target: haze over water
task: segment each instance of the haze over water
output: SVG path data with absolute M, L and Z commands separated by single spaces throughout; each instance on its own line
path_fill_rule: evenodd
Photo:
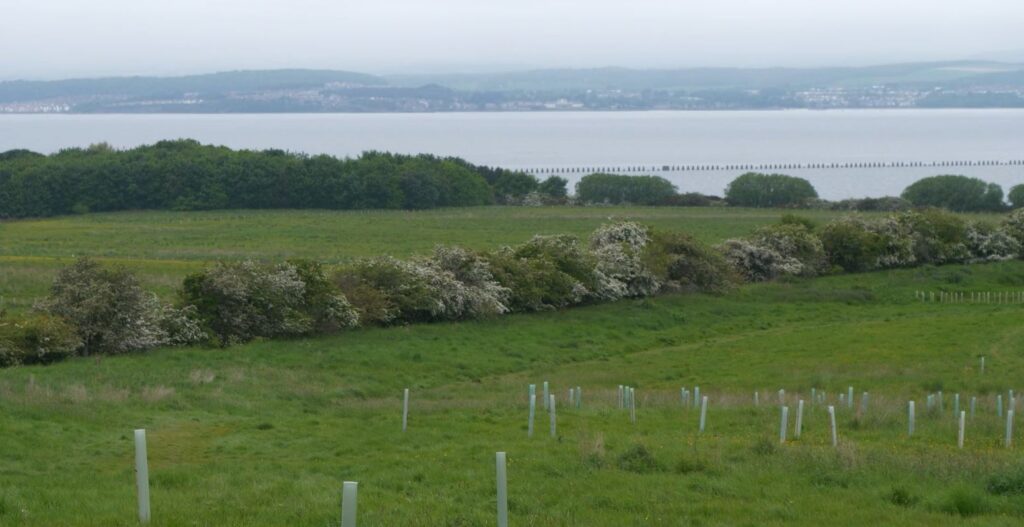
M 960 161 L 1007 161 L 1024 159 L 1024 110 L 874 110 L 828 111 L 456 113 L 408 114 L 251 114 L 0 115 L 0 151 L 21 147 L 45 153 L 105 141 L 117 147 L 129 147 L 165 139 L 192 138 L 203 142 L 250 149 L 278 148 L 309 153 L 351 157 L 368 150 L 460 156 L 473 163 L 525 169 L 583 167 L 609 167 L 714 164 L 779 164 Z M 825 199 L 899 194 L 910 183 L 922 177 L 944 173 L 960 173 L 1000 184 L 1005 189 L 1024 182 L 1024 166 L 970 166 L 950 167 L 823 169 L 786 169 L 777 171 L 808 178 Z M 671 180 L 681 190 L 721 195 L 724 188 L 740 171 L 701 171 L 667 172 L 651 172 Z M 561 174 L 575 183 L 584 173 Z

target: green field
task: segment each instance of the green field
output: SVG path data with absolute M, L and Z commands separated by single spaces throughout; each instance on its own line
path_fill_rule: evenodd
M 1024 434 L 1016 432 L 1014 449 L 1003 448 L 1003 421 L 995 415 L 995 395 L 1024 390 L 1024 305 L 920 303 L 914 291 L 1024 291 L 1024 261 L 985 265 L 933 267 L 747 286 L 723 296 L 680 295 L 473 322 L 359 330 L 332 337 L 255 343 L 226 349 L 166 349 L 129 356 L 76 359 L 50 366 L 0 370 L 0 525 L 135 525 L 132 428 L 148 429 L 154 525 L 337 525 L 342 480 L 360 481 L 360 526 L 494 525 L 494 452 L 508 452 L 511 525 L 1020 525 L 1024 519 Z M 333 261 L 374 253 L 411 254 L 441 242 L 485 248 L 524 240 L 534 233 L 567 232 L 584 234 L 611 216 L 692 232 L 709 241 L 746 233 L 783 212 L 722 209 L 494 209 L 413 213 L 248 212 L 112 214 L 3 224 L 3 287 L 11 297 L 38 289 L 62 258 L 84 253 L 125 261 L 170 292 L 180 274 L 210 258 L 307 256 Z M 801 436 L 779 446 L 776 391 L 784 387 L 791 403 L 814 388 L 827 391 L 830 405 L 849 386 L 872 394 L 866 414 L 838 407 L 839 448 L 832 448 L 823 407 L 808 406 Z M 536 435 L 527 439 L 526 384 L 551 381 L 559 405 L 557 438 L 549 437 L 547 415 L 539 411 Z M 697 434 L 698 411 L 680 407 L 678 389 L 698 385 L 710 399 L 707 431 Z M 952 400 L 978 397 L 977 413 L 968 422 L 964 450 L 957 449 Z M 638 422 L 633 424 L 615 402 L 617 384 L 637 386 Z M 907 438 L 905 404 L 912 397 L 918 404 L 917 434 Z M 401 433 L 401 391 L 413 391 L 409 432 Z M 943 390 L 944 411 L 926 412 L 925 396 Z M 583 408 L 568 408 L 566 389 L 579 385 L 583 391 Z M 751 404 L 756 389 L 762 405 Z
M 747 234 L 760 225 L 777 221 L 787 211 L 759 209 L 650 207 L 484 207 L 419 211 L 298 211 L 128 212 L 0 222 L 0 305 L 15 313 L 31 306 L 35 298 L 44 296 L 56 270 L 82 255 L 126 266 L 138 273 L 144 284 L 165 298 L 171 298 L 184 275 L 216 259 L 261 259 L 274 261 L 299 257 L 337 264 L 353 258 L 388 254 L 397 257 L 428 253 L 437 244 L 455 244 L 475 249 L 491 249 L 528 240 L 534 234 L 574 234 L 585 238 L 597 227 L 612 220 L 634 220 L 656 228 L 686 231 L 709 243 Z M 811 210 L 798 213 L 823 223 L 841 213 Z
M 710 242 L 747 234 L 757 226 L 778 220 L 782 211 L 709 208 L 546 207 L 542 208 L 485 207 L 420 211 L 248 211 L 118 213 L 0 222 L 0 295 L 6 308 L 15 313 L 31 306 L 35 298 L 44 296 L 56 270 L 82 254 L 134 269 L 149 288 L 168 298 L 172 296 L 184 275 L 215 259 L 263 259 L 275 261 L 301 256 L 335 264 L 352 258 L 387 254 L 398 257 L 428 253 L 437 243 L 456 244 L 476 249 L 489 249 L 525 241 L 535 234 L 571 233 L 584 237 L 611 218 L 637 220 L 656 227 L 687 230 Z M 833 215 L 825 212 L 810 212 L 811 217 L 825 219 Z

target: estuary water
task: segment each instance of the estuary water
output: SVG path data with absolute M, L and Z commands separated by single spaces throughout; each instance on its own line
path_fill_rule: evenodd
M 541 176 L 555 172 L 574 182 L 593 167 L 613 168 L 630 173 L 652 173 L 669 179 L 681 190 L 721 195 L 726 184 L 742 172 L 742 168 L 706 168 L 739 165 L 805 165 L 772 170 L 808 178 L 825 199 L 899 194 L 910 183 L 924 176 L 946 173 L 964 174 L 1001 184 L 1005 190 L 1024 181 L 1024 165 L 1018 164 L 1024 160 L 1024 110 L 892 110 L 766 111 L 461 113 L 385 114 L 204 114 L 0 115 L 0 151 L 21 147 L 45 153 L 105 141 L 117 147 L 129 147 L 165 139 L 192 138 L 207 143 L 253 149 L 276 148 L 309 153 L 352 157 L 369 150 L 460 156 L 474 163 L 530 170 Z M 846 165 L 927 163 L 929 165 L 864 168 L 841 168 Z M 946 163 L 990 163 L 984 166 L 942 166 Z M 830 168 L 810 168 L 806 165 L 826 165 Z

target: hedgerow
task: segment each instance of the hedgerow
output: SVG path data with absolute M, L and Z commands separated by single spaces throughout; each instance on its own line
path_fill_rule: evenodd
M 644 297 L 676 291 L 723 293 L 739 282 L 757 282 L 788 276 L 804 276 L 930 264 L 1002 260 L 1020 257 L 1024 246 L 1024 210 L 1015 211 L 997 226 L 970 220 L 930 208 L 871 219 L 852 214 L 820 226 L 791 215 L 778 224 L 761 227 L 746 238 L 729 240 L 712 248 L 684 233 L 655 231 L 631 221 L 601 225 L 586 242 L 569 235 L 535 236 L 524 243 L 483 253 L 455 246 L 437 246 L 430 255 L 403 260 L 385 256 L 358 260 L 327 271 L 320 263 L 302 260 L 279 263 L 219 262 L 184 279 L 176 305 L 166 304 L 142 289 L 133 275 L 122 268 L 107 268 L 85 258 L 60 271 L 47 298 L 37 304 L 35 315 L 15 322 L 0 317 L 0 365 L 46 363 L 76 354 L 119 353 L 200 342 L 226 346 L 254 339 L 327 334 L 355 327 L 480 319 L 510 313 L 555 310 L 582 304 Z

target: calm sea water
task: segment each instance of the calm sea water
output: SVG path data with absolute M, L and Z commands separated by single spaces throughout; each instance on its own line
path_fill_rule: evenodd
M 0 115 L 0 149 L 25 148 L 43 152 L 104 141 L 123 148 L 165 139 L 186 138 L 238 148 L 274 148 L 352 157 L 367 149 L 460 156 L 475 163 L 545 171 L 552 168 L 730 164 L 767 164 L 965 161 L 1007 161 L 1024 159 L 1024 110 L 858 110 L 850 111 L 638 112 L 378 114 L 130 115 Z M 899 194 L 905 186 L 919 178 L 940 173 L 961 173 L 1001 184 L 1005 188 L 1024 182 L 1024 166 L 982 166 L 972 167 L 859 168 L 851 169 L 789 169 L 780 171 L 810 179 L 824 199 Z M 719 194 L 738 171 L 670 171 L 656 173 L 673 181 L 680 190 Z M 564 174 L 573 182 L 583 174 Z

